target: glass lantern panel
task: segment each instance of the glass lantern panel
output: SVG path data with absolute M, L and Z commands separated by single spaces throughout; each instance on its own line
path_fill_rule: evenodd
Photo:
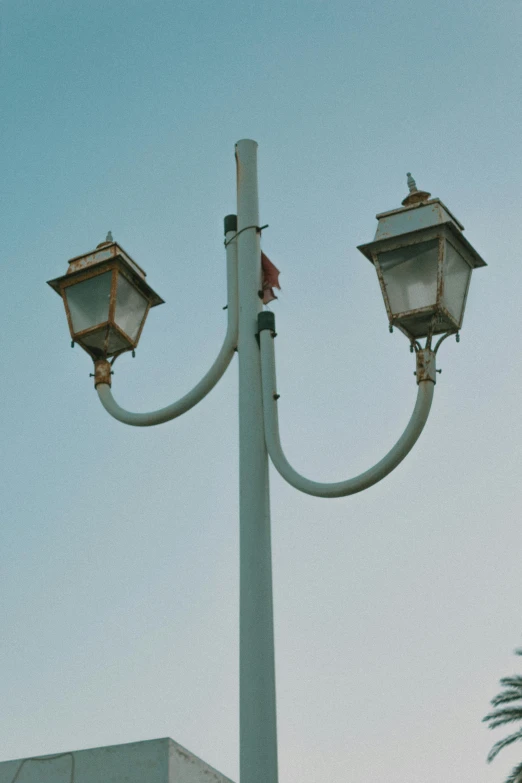
M 464 259 L 453 246 L 446 240 L 444 268 L 444 289 L 443 302 L 448 311 L 456 320 L 460 324 L 462 318 L 467 289 L 472 270 Z
M 134 341 L 138 334 L 139 330 L 147 309 L 148 301 L 126 278 L 119 274 L 117 283 L 116 300 L 115 321 L 118 327 L 130 337 Z
M 74 334 L 107 321 L 109 316 L 110 293 L 111 289 L 112 272 L 109 271 L 75 284 L 68 286 L 63 289 L 68 305 L 71 316 Z
M 105 352 L 105 340 L 107 332 L 107 328 L 106 327 L 91 334 L 86 335 L 80 338 L 82 344 L 93 350 L 93 352 L 103 355 Z
M 120 351 L 129 349 L 132 347 L 129 342 L 121 335 L 112 328 L 109 335 L 107 355 L 111 355 Z
M 132 344 L 126 338 L 111 327 L 106 327 L 81 337 L 79 341 L 84 347 L 97 356 L 110 356 L 123 350 L 128 350 L 132 348 Z M 106 339 L 108 332 L 108 341 Z
M 424 307 L 435 306 L 437 297 L 438 238 L 386 252 L 379 254 L 378 261 L 382 271 L 391 310 L 394 315 Z

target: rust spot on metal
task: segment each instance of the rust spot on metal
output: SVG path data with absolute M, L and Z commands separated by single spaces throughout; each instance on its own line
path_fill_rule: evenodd
M 136 274 L 143 278 L 147 277 L 145 271 L 115 242 L 100 243 L 94 251 L 73 258 L 69 260 L 67 274 L 70 274 L 110 259 L 120 257 L 126 261 Z
M 411 206 L 419 204 L 424 204 L 428 202 L 430 198 L 431 194 L 425 191 L 417 191 L 412 192 L 401 202 L 403 206 Z
M 424 381 L 430 381 L 436 384 L 436 362 L 435 351 L 424 349 L 417 352 L 416 357 L 416 380 L 418 384 Z
M 94 384 L 95 388 L 100 384 L 106 384 L 111 386 L 111 366 L 109 362 L 105 359 L 99 359 L 94 362 L 95 373 L 94 374 Z

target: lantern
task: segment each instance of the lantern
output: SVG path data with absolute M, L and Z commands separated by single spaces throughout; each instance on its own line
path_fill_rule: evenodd
M 430 199 L 430 193 L 418 190 L 412 177 L 408 174 L 409 195 L 404 199 L 402 208 L 378 214 L 378 225 L 374 241 L 357 247 L 375 266 L 378 276 L 391 328 L 395 325 L 412 340 L 448 332 L 457 332 L 461 328 L 472 269 L 487 265 L 462 234 L 464 227 L 438 198 Z
M 145 281 L 145 273 L 112 238 L 109 231 L 106 241 L 98 245 L 95 251 L 70 259 L 67 275 L 49 281 L 49 285 L 63 298 L 72 340 L 80 345 L 94 360 L 115 357 L 124 352 L 136 348 L 150 307 L 163 303 L 162 299 L 155 293 Z

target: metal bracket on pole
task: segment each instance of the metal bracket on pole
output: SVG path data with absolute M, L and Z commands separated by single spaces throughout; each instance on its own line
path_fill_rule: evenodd
M 416 357 L 416 363 L 417 369 L 415 373 L 417 382 L 419 384 L 424 381 L 430 381 L 436 384 L 436 373 L 441 371 L 436 370 L 436 356 L 434 351 L 428 349 L 424 349 L 417 352 Z
M 93 376 L 94 378 L 94 384 L 95 388 L 100 384 L 105 384 L 111 387 L 111 375 L 113 374 L 111 370 L 111 364 L 105 359 L 95 360 L 94 365 L 95 371 Z
M 237 233 L 237 215 L 233 214 L 229 214 L 224 219 L 224 235 L 232 231 Z M 236 237 L 232 237 L 233 240 Z
M 264 330 L 270 330 L 273 338 L 277 336 L 275 329 L 275 314 L 270 311 L 263 311 L 258 314 L 258 330 L 256 334 L 256 340 L 260 346 L 260 333 Z

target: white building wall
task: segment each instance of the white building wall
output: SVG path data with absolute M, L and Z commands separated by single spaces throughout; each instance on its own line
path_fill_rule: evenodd
M 154 740 L 62 753 L 54 755 L 0 762 L 0 783 L 232 783 L 230 780 L 168 737 Z

